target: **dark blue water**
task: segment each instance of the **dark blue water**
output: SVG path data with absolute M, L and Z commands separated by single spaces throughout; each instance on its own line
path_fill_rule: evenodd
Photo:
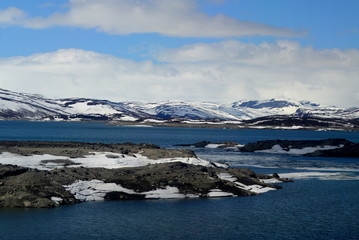
M 273 139 L 304 140 L 311 140 L 333 138 L 345 138 L 355 142 L 359 142 L 359 134 L 355 132 L 331 131 L 332 132 L 320 131 L 279 130 L 259 130 L 241 129 L 237 130 L 225 129 L 191 128 L 176 128 L 160 127 L 156 128 L 148 127 L 139 127 L 109 126 L 102 123 L 52 122 L 0 121 L 0 140 L 18 140 L 73 141 L 96 142 L 112 143 L 127 142 L 141 143 L 144 142 L 157 144 L 164 147 L 169 147 L 175 144 L 192 143 L 206 140 L 212 142 L 233 141 L 244 144 L 250 142 Z
M 282 190 L 268 192 L 259 196 L 251 197 L 211 199 L 137 201 L 113 202 L 94 202 L 84 203 L 52 209 L 0 209 L 0 239 L 76 239 L 80 240 L 103 239 L 303 239 L 359 239 L 359 181 L 357 177 L 358 159 L 338 159 L 308 158 L 266 154 L 249 154 L 203 149 L 196 152 L 201 156 L 216 160 L 222 159 L 235 166 L 252 166 L 257 172 L 292 172 L 305 171 L 309 168 L 314 168 L 320 172 L 327 172 L 328 168 L 348 175 L 348 180 L 320 180 L 320 178 L 299 179 L 292 183 L 284 183 Z M 205 140 L 216 142 L 228 140 L 244 143 L 268 139 L 308 139 L 345 138 L 359 143 L 359 133 L 351 132 L 329 132 L 266 130 L 238 130 L 216 129 L 119 127 L 106 126 L 100 123 L 65 123 L 0 121 L 0 140 L 38 140 L 104 142 L 149 142 L 168 147 L 180 143 L 189 143 Z

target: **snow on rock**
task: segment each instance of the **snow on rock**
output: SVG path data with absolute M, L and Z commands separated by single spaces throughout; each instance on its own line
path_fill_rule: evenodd
M 147 196 L 144 198 L 153 199 L 177 199 L 186 198 L 186 195 L 184 194 L 179 193 L 179 189 L 176 187 L 172 187 L 168 186 L 164 189 L 158 189 L 147 192 L 144 192 L 140 194 L 144 194 Z
M 282 148 L 279 144 L 277 144 L 271 147 L 271 149 L 262 150 L 258 150 L 254 152 L 271 153 L 280 153 L 289 154 L 302 155 L 315 152 L 315 151 L 322 150 L 328 150 L 340 148 L 344 147 L 344 145 L 336 146 L 323 146 L 311 147 L 307 147 L 300 149 L 296 149 L 292 148 L 286 149 Z
M 166 158 L 155 160 L 150 160 L 149 164 L 164 163 L 180 162 L 193 165 L 196 165 L 208 167 L 214 166 L 208 161 L 200 158 L 190 157 L 192 158 L 187 157 L 189 158 Z
M 90 155 L 78 158 L 71 158 L 46 154 L 40 155 L 23 156 L 6 152 L 0 153 L 0 164 L 8 164 L 31 168 L 35 168 L 41 170 L 50 170 L 64 167 L 64 163 L 60 160 L 67 160 L 71 163 L 67 163 L 67 167 L 76 167 L 99 168 L 103 168 L 112 169 L 128 167 L 139 167 L 151 164 L 169 163 L 176 162 L 180 162 L 193 165 L 197 165 L 209 167 L 214 166 L 209 161 L 202 159 L 193 157 L 161 158 L 163 159 L 153 160 L 148 158 L 140 154 L 130 155 L 125 155 L 116 153 L 104 152 L 94 152 Z
M 228 181 L 233 182 L 237 181 L 237 178 L 233 176 L 228 173 L 218 173 L 217 175 L 220 179 Z
M 272 178 L 268 179 L 258 179 L 264 183 L 271 184 L 277 183 L 281 183 L 283 182 L 275 178 Z
M 124 116 L 122 117 L 118 120 L 123 121 L 130 121 L 128 122 L 136 121 L 139 119 L 131 116 Z
M 73 114 L 79 114 L 77 113 L 86 114 L 111 114 L 122 113 L 108 105 L 102 104 L 91 104 L 91 101 L 86 101 L 84 102 L 77 102 L 73 104 L 69 105 L 69 111 Z
M 285 99 L 270 99 L 261 101 L 255 100 L 249 100 L 230 103 L 194 102 L 178 101 L 148 102 L 133 101 L 131 102 L 113 102 L 105 100 L 78 98 L 54 99 L 47 98 L 42 95 L 18 93 L 3 89 L 0 89 L 0 117 L 7 119 L 12 118 L 23 119 L 48 120 L 69 120 L 74 121 L 77 115 L 80 115 L 79 120 L 88 119 L 88 117 L 107 117 L 111 120 L 130 121 L 135 121 L 141 119 L 148 119 L 147 122 L 160 123 L 170 119 L 179 119 L 193 123 L 197 121 L 207 123 L 233 122 L 238 124 L 242 120 L 254 119 L 260 117 L 279 115 L 292 116 L 301 116 L 306 115 L 323 118 L 330 118 L 353 119 L 358 118 L 359 114 L 359 108 L 342 109 L 337 107 L 323 106 L 314 103 L 302 101 L 296 101 Z M 288 127 L 293 129 L 300 128 L 300 126 Z
M 109 192 L 117 191 L 132 194 L 137 194 L 133 190 L 127 189 L 117 184 L 113 183 L 104 183 L 104 182 L 100 180 L 96 180 L 86 181 L 79 180 L 70 185 L 66 185 L 64 186 L 66 190 L 73 194 L 76 199 L 82 201 L 99 201 L 104 200 L 105 195 Z
M 310 171 L 312 172 L 300 172 L 286 173 L 282 173 L 278 175 L 282 178 L 301 179 L 310 179 L 329 180 L 359 180 L 359 175 L 347 173 L 339 172 L 314 172 Z
M 222 180 L 230 181 L 231 182 L 235 183 L 238 188 L 252 192 L 260 194 L 260 193 L 264 193 L 272 190 L 276 190 L 275 188 L 260 186 L 262 185 L 253 184 L 255 185 L 246 185 L 237 181 L 238 179 L 228 173 L 218 173 L 217 176 Z
M 173 199 L 194 198 L 198 198 L 200 195 L 192 194 L 181 194 L 178 188 L 176 187 L 167 186 L 162 189 L 158 189 L 146 192 L 136 192 L 133 190 L 125 188 L 118 184 L 112 183 L 106 183 L 100 180 L 96 180 L 86 181 L 78 180 L 72 184 L 64 186 L 66 190 L 73 194 L 76 199 L 80 201 L 103 201 L 107 193 L 114 192 L 121 192 L 129 194 L 138 195 L 145 195 L 145 198 L 150 199 Z M 53 201 L 57 200 L 54 197 Z
M 58 206 L 63 200 L 63 199 L 59 197 L 51 197 L 51 200 L 57 204 Z
M 209 193 L 208 192 L 207 197 L 229 197 L 236 196 L 233 193 L 225 192 L 220 189 L 211 189 Z
M 208 144 L 204 147 L 207 148 L 220 148 L 218 147 L 223 146 L 223 144 L 217 144 L 211 143 L 209 144 Z
M 67 157 L 55 156 L 47 154 L 41 155 L 36 155 L 24 156 L 6 152 L 4 152 L 0 154 L 0 164 L 8 164 L 15 165 L 23 167 L 31 168 L 35 168 L 41 170 L 49 170 L 63 166 L 63 164 L 58 164 L 50 162 L 45 164 L 41 161 L 52 160 L 64 160 L 68 159 Z

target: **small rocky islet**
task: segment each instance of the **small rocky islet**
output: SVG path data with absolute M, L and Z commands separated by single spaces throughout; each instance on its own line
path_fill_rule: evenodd
M 131 143 L 113 144 L 68 142 L 0 141 L 0 208 L 45 208 L 56 207 L 61 205 L 78 203 L 84 201 L 109 200 L 132 200 L 170 198 L 195 198 L 245 196 L 252 196 L 282 187 L 272 183 L 291 181 L 287 179 L 281 179 L 277 174 L 269 175 L 256 174 L 252 170 L 243 168 L 231 168 L 224 164 L 210 162 L 197 157 L 192 150 L 184 149 L 164 149 L 152 144 L 135 144 Z
M 216 148 L 225 149 L 229 151 L 250 152 L 264 152 L 277 153 L 292 154 L 304 156 L 321 157 L 336 157 L 359 158 L 359 143 L 355 143 L 344 139 L 334 139 L 312 140 L 278 140 L 269 140 L 259 141 L 242 145 L 235 142 L 227 141 L 219 143 L 215 143 L 207 141 L 203 141 L 190 144 L 179 144 L 175 146 L 202 148 Z

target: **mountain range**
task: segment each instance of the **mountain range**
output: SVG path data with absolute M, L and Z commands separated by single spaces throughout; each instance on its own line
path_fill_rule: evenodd
M 123 102 L 114 102 L 106 100 L 83 98 L 71 98 L 53 99 L 34 94 L 21 93 L 0 89 L 0 119 L 50 121 L 108 121 L 120 123 L 133 123 L 162 124 L 166 123 L 201 124 L 224 124 L 242 127 L 297 128 L 307 127 L 311 128 L 338 129 L 351 129 L 356 130 L 359 126 L 359 107 L 345 109 L 331 106 L 324 106 L 308 101 L 296 101 L 283 99 L 255 100 L 244 100 L 226 104 L 207 102 L 170 101 L 156 102 L 129 101 Z

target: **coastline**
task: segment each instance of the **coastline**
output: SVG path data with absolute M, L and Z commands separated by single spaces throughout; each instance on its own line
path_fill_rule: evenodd
M 303 126 L 290 126 L 274 125 L 276 126 L 268 125 L 254 125 L 239 123 L 213 122 L 177 121 L 128 121 L 106 120 L 90 120 L 86 119 L 66 120 L 60 120 L 56 121 L 52 120 L 34 119 L 15 119 L 10 118 L 6 119 L 0 119 L 0 121 L 18 121 L 41 122 L 73 122 L 96 123 L 102 123 L 111 126 L 148 127 L 166 127 L 189 128 L 202 128 L 225 129 L 252 129 L 259 130 L 263 129 L 268 130 L 293 130 L 316 131 L 338 131 L 357 132 L 359 131 L 359 127 L 339 127 Z

